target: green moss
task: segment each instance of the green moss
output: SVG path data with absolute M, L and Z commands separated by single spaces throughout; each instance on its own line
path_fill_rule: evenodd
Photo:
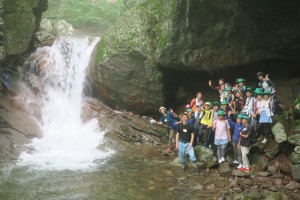
M 99 63 L 103 61 L 105 57 L 106 47 L 106 45 L 105 38 L 102 38 L 99 44 L 97 53 L 96 58 L 96 63 Z

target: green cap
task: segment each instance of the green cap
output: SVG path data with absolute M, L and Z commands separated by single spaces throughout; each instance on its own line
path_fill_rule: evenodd
M 237 78 L 237 83 L 245 82 L 245 80 L 241 78 L 239 78 L 238 80 Z
M 228 101 L 224 100 L 221 102 L 221 105 L 228 105 Z
M 242 118 L 242 119 L 246 119 L 248 122 L 250 118 L 249 117 L 244 115 Z
M 252 94 L 252 89 L 248 87 L 247 89 L 246 87 L 246 92 L 251 92 Z
M 188 112 L 192 112 L 192 108 L 188 108 L 187 111 Z
M 231 91 L 233 89 L 229 86 L 225 88 L 225 91 Z
M 263 90 L 260 88 L 256 88 L 254 92 L 255 93 L 263 93 Z
M 265 95 L 269 95 L 270 96 L 271 95 L 271 91 L 269 90 L 265 90 L 263 94 Z
M 220 107 L 220 103 L 216 102 L 215 101 L 212 105 L 212 107 L 216 106 L 216 104 L 219 108 Z
M 217 113 L 218 116 L 224 116 L 225 114 L 226 113 L 222 110 L 219 110 Z
M 243 115 L 242 114 L 238 114 L 237 118 L 242 119 L 243 117 Z

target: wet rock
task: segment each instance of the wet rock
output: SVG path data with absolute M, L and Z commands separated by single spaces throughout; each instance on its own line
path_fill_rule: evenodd
M 200 184 L 198 184 L 194 186 L 193 189 L 194 191 L 203 190 L 203 186 Z
M 291 180 L 285 187 L 290 190 L 300 189 L 300 183 L 299 183 L 295 181 Z
M 288 124 L 285 119 L 284 119 L 280 116 L 279 115 L 275 115 L 274 118 L 274 122 L 275 122 L 272 127 L 272 132 L 274 136 L 277 143 L 281 143 L 285 141 L 287 141 L 287 132 L 289 131 Z
M 239 193 L 234 195 L 234 200 L 259 200 L 263 198 L 263 196 L 260 192 L 256 190 L 252 190 L 251 192 L 247 192 Z
M 241 177 L 250 177 L 251 174 L 250 173 L 246 173 L 242 171 L 235 169 L 232 171 L 232 175 L 234 176 Z
M 300 146 L 296 146 L 294 150 L 295 153 L 300 154 Z
M 126 112 L 115 111 L 109 108 L 103 104 L 95 100 L 91 99 L 87 99 L 84 104 L 82 110 L 82 117 L 83 121 L 87 121 L 90 119 L 95 118 L 99 119 L 99 124 L 102 130 L 107 130 L 106 136 L 123 141 L 138 143 L 142 143 L 155 145 L 156 144 L 160 144 L 168 138 L 168 128 L 156 124 L 152 124 L 147 120 L 137 115 Z
M 60 36 L 64 36 L 73 35 L 74 30 L 71 24 L 68 23 L 64 20 L 60 20 L 55 24 L 54 25 L 53 30 L 56 35 Z
M 40 23 L 40 26 L 39 31 L 44 31 L 49 32 L 49 33 L 53 31 L 53 29 L 51 21 L 48 19 L 42 19 Z
M 268 166 L 268 171 L 273 175 L 275 175 L 277 173 L 277 169 L 276 166 Z
M 299 182 L 300 182 L 300 164 L 293 164 L 292 163 L 291 168 L 293 179 Z
M 219 169 L 218 170 L 220 174 L 228 173 L 232 171 L 228 162 L 226 162 L 222 163 L 220 166 L 219 164 Z
M 278 191 L 278 188 L 276 186 L 272 185 L 270 185 L 268 189 L 271 191 L 276 192 Z
M 300 164 L 300 154 L 299 154 L 295 152 L 293 152 L 290 157 L 293 164 Z
M 40 32 L 36 32 L 34 38 L 34 44 L 35 48 L 36 48 L 44 46 L 50 46 L 54 43 L 55 37 L 54 35 L 49 32 L 45 31 L 38 31 Z
M 271 175 L 270 172 L 258 172 L 258 175 L 263 177 L 267 177 Z
M 213 167 L 217 165 L 217 157 L 216 157 L 211 149 L 204 147 L 200 145 L 199 145 L 194 148 L 194 149 L 197 160 L 199 166 L 202 167 L 208 168 L 209 167 Z
M 269 164 L 269 163 L 268 159 L 264 156 L 259 154 L 249 154 L 249 159 L 251 164 L 254 164 L 259 167 L 260 170 L 265 170 Z
M 298 146 L 300 146 L 300 134 L 295 134 L 297 135 L 293 135 L 288 138 L 288 141 L 292 144 Z
M 272 193 L 268 195 L 265 199 L 266 200 L 289 200 L 288 196 L 285 194 L 281 192 L 275 192 L 277 193 Z

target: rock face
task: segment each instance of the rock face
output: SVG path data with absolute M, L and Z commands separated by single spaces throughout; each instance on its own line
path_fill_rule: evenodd
M 6 56 L 21 54 L 32 48 L 32 37 L 37 29 L 38 29 L 42 14 L 47 8 L 47 0 L 13 0 L 15 1 L 7 0 L 0 0 L 0 21 L 3 23 L 0 23 L 1 41 L 1 50 L 0 61 L 4 60 Z
M 241 65 L 251 62 L 265 60 L 282 60 L 280 59 L 299 61 L 298 53 L 300 49 L 298 45 L 300 29 L 298 25 L 300 2 L 295 0 L 291 1 L 261 1 L 257 0 L 249 2 L 234 0 L 227 2 L 216 0 L 211 1 L 205 0 L 174 1 L 158 0 L 143 1 L 130 9 L 123 15 L 119 21 L 103 38 L 98 47 L 97 66 L 93 71 L 96 94 L 107 102 L 122 108 L 127 108 L 136 112 L 151 112 L 164 102 L 163 94 L 165 93 L 164 76 L 165 70 L 196 71 L 208 71 L 236 65 Z
M 295 120 L 296 119 L 300 119 L 300 94 L 297 99 L 296 99 L 294 103 L 294 107 L 293 112 Z

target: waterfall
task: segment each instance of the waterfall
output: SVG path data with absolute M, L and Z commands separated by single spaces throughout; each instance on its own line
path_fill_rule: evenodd
M 93 119 L 84 124 L 81 119 L 81 111 L 84 99 L 83 94 L 84 84 L 87 68 L 89 64 L 92 53 L 96 45 L 99 41 L 99 38 L 91 39 L 87 38 L 67 37 L 59 37 L 51 47 L 43 47 L 36 50 L 24 64 L 22 67 L 23 74 L 22 83 L 24 100 L 27 106 L 28 112 L 35 112 L 36 119 L 39 123 L 43 134 L 42 138 L 34 138 L 31 144 L 27 145 L 25 151 L 21 153 L 17 164 L 22 165 L 28 165 L 38 169 L 50 169 L 59 170 L 63 169 L 78 170 L 88 170 L 96 167 L 112 154 L 112 150 L 101 151 L 97 148 L 103 141 L 104 132 L 97 130 L 98 124 L 97 120 Z

